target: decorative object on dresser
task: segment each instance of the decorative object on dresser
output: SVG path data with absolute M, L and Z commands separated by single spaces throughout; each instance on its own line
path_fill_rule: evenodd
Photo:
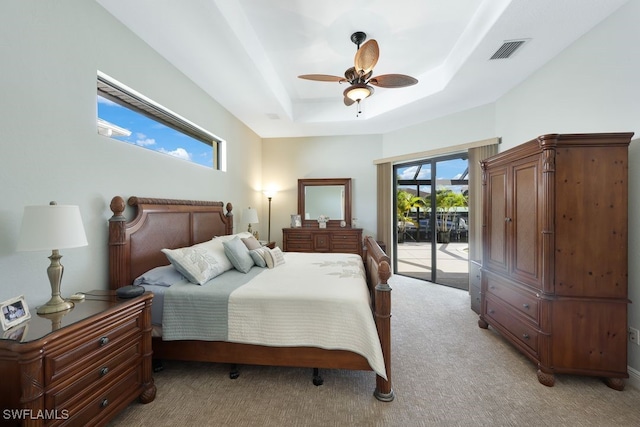
M 5 331 L 27 320 L 31 317 L 29 309 L 23 296 L 22 295 L 3 302 L 0 306 L 0 321 L 3 331 Z
M 67 310 L 73 307 L 73 303 L 62 298 L 60 292 L 61 281 L 63 273 L 63 266 L 60 262 L 61 256 L 58 250 L 86 246 L 88 245 L 78 206 L 58 205 L 51 201 L 49 205 L 37 206 L 25 206 L 24 214 L 17 247 L 17 251 L 29 251 L 52 250 L 50 258 L 51 263 L 47 270 L 51 288 L 51 299 L 43 305 L 37 308 L 37 313 L 42 314 L 57 312 Z
M 112 291 L 92 291 L 87 293 L 86 301 L 78 302 L 73 310 L 35 316 L 18 328 L 25 328 L 19 336 L 0 338 L 0 406 L 15 415 L 14 425 L 39 426 L 60 423 L 67 425 L 103 425 L 135 399 L 147 404 L 155 399 L 156 389 L 152 378 L 151 315 L 152 294 L 148 292 L 135 298 L 120 301 Z
M 492 326 L 525 355 L 538 365 L 538 380 L 544 385 L 553 387 L 556 373 L 598 376 L 604 378 L 608 386 L 617 390 L 624 389 L 623 378 L 627 378 L 627 275 L 628 147 L 633 133 L 603 133 L 599 134 L 546 134 L 480 162 L 483 172 L 483 259 L 481 278 L 481 309 L 479 327 Z
M 298 228 L 302 226 L 302 224 L 301 215 L 297 214 L 291 214 L 291 228 Z
M 273 323 L 260 321 L 269 310 L 251 309 L 255 316 L 245 316 L 244 322 L 258 322 L 240 331 L 233 326 L 238 318 L 237 314 L 223 330 L 209 322 L 199 322 L 185 332 L 199 329 L 205 334 L 214 334 L 213 338 L 186 337 L 183 331 L 184 317 L 176 317 L 179 330 L 170 331 L 170 325 L 163 321 L 159 335 L 153 338 L 154 358 L 238 364 L 249 364 L 314 368 L 314 384 L 318 385 L 317 368 L 376 371 L 374 396 L 383 402 L 395 399 L 391 384 L 391 291 L 388 282 L 390 275 L 389 259 L 370 236 L 366 238 L 367 256 L 364 260 L 351 254 L 284 254 L 278 249 L 259 248 L 255 250 L 271 257 L 271 267 L 265 257 L 266 267 L 253 267 L 246 273 L 239 271 L 235 264 L 211 279 L 217 283 L 227 283 L 240 275 L 248 277 L 247 287 L 234 290 L 234 301 L 246 309 L 246 301 L 263 307 L 267 304 L 286 305 L 286 312 L 295 316 L 307 316 L 310 310 L 318 321 L 301 327 L 314 327 L 318 333 L 298 335 L 306 337 L 303 344 L 296 334 L 289 334 L 290 344 L 261 342 L 290 331 L 290 327 L 274 327 Z M 169 269 L 178 274 L 168 263 L 163 248 L 191 248 L 213 258 L 212 266 L 221 265 L 215 245 L 224 246 L 223 256 L 228 252 L 225 243 L 237 240 L 241 236 L 233 234 L 232 205 L 219 202 L 155 199 L 131 197 L 127 203 L 136 209 L 135 219 L 127 221 L 124 215 L 124 200 L 116 195 L 110 204 L 113 214 L 109 222 L 109 287 L 115 290 L 160 269 Z M 215 287 L 196 285 L 185 276 L 160 285 L 168 287 L 161 306 L 165 314 L 170 310 L 180 315 L 185 309 L 182 305 L 168 304 L 167 298 L 182 292 L 199 293 Z M 359 335 L 368 339 L 349 340 L 348 346 L 332 344 L 364 326 L 370 331 Z M 323 270 L 325 275 L 314 272 L 305 277 L 298 277 L 306 259 L 309 267 Z M 247 339 L 231 340 L 225 334 L 259 334 L 259 340 Z M 303 283 L 309 300 L 286 291 L 293 287 L 299 295 L 298 283 Z M 366 352 L 354 350 L 364 345 L 376 352 L 372 360 Z M 237 258 L 243 258 L 247 251 L 252 259 L 256 259 L 246 245 L 243 251 L 237 249 Z M 211 300 L 198 298 L 187 307 L 201 306 Z M 269 325 L 270 334 L 261 334 L 259 325 Z M 330 341 L 326 346 L 315 345 L 317 338 Z M 349 304 L 349 309 L 336 313 L 336 308 Z M 229 376 L 235 379 L 239 373 L 233 368 Z M 334 274 L 345 269 L 349 268 L 350 274 Z M 192 313 L 212 312 L 193 308 Z M 333 334 L 334 325 L 344 333 Z M 318 294 L 324 296 L 324 302 L 319 304 Z M 293 307 L 292 300 L 303 304 Z M 342 330 L 342 325 L 349 325 L 348 329 Z M 268 294 L 269 289 L 277 291 Z

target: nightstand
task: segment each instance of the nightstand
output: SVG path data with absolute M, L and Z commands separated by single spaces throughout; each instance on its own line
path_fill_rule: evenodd
M 1 419 L 11 425 L 38 426 L 54 424 L 89 425 L 104 424 L 135 399 L 147 404 L 155 399 L 156 389 L 152 377 L 151 316 L 150 312 L 153 294 L 149 292 L 131 299 L 118 299 L 112 291 L 90 291 L 84 301 L 76 302 L 73 309 L 44 316 L 34 315 L 27 321 L 5 332 L 0 342 L 0 407 L 13 410 L 13 420 Z
M 275 241 L 259 241 L 260 243 L 263 247 L 267 247 L 270 249 L 271 249 L 275 248 L 276 244 Z

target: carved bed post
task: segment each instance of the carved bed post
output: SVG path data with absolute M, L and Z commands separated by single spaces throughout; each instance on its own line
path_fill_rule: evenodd
M 110 208 L 114 215 L 109 220 L 109 289 L 116 289 L 120 287 L 128 285 L 129 278 L 127 277 L 129 269 L 128 261 L 130 257 L 126 253 L 129 249 L 126 243 L 126 219 L 123 214 L 125 207 L 125 202 L 123 198 L 119 196 L 114 196 L 110 204 Z
M 380 281 L 375 288 L 375 309 L 376 325 L 382 348 L 387 375 L 387 380 L 379 376 L 376 376 L 376 388 L 374 395 L 378 400 L 385 401 L 391 401 L 395 398 L 391 383 L 391 326 L 390 322 L 391 316 L 391 287 L 387 284 L 390 277 L 390 264 L 386 261 L 382 260 L 378 266 L 378 276 Z
M 225 215 L 229 220 L 226 227 L 226 233 L 229 234 L 233 234 L 233 216 L 232 209 L 233 209 L 232 205 L 229 201 L 226 205 L 226 209 L 227 213 Z

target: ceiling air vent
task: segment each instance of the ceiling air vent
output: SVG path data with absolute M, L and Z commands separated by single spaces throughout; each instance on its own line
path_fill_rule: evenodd
M 524 43 L 528 41 L 527 39 L 522 39 L 520 40 L 515 40 L 505 41 L 491 57 L 490 60 L 501 59 L 506 59 L 511 57 Z

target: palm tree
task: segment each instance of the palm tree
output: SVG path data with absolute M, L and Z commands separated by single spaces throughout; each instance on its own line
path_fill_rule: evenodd
M 436 195 L 436 204 L 437 210 L 440 214 L 441 217 L 438 223 L 438 233 L 442 240 L 447 239 L 450 231 L 449 222 L 451 216 L 455 211 L 457 207 L 464 207 L 468 206 L 468 199 L 464 194 L 455 192 L 449 188 L 445 189 L 437 190 Z
M 399 237 L 404 235 L 406 227 L 406 223 L 410 223 L 416 225 L 414 221 L 410 216 L 410 213 L 412 209 L 420 207 L 425 207 L 426 205 L 425 199 L 404 190 L 398 190 L 397 195 L 397 213 L 399 224 Z

